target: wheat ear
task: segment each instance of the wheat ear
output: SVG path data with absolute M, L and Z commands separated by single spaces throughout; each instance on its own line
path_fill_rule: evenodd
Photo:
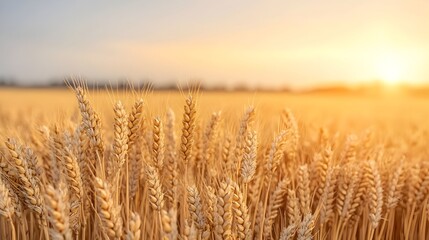
M 311 201 L 310 192 L 310 181 L 309 177 L 308 166 L 307 165 L 303 165 L 298 168 L 297 183 L 298 198 L 299 198 L 301 212 L 303 216 L 307 215 L 311 211 L 310 206 L 310 199 Z
M 249 106 L 245 111 L 240 122 L 239 130 L 236 137 L 235 155 L 236 159 L 241 160 L 243 152 L 243 146 L 244 148 L 243 142 L 245 137 L 248 130 L 253 128 L 253 126 L 255 119 L 255 109 L 253 106 Z
M 51 185 L 47 185 L 45 193 L 45 202 L 48 216 L 48 220 L 52 226 L 49 230 L 51 239 L 56 240 L 71 240 L 72 236 L 70 227 L 69 222 L 69 218 L 68 214 L 69 210 L 67 192 L 61 189 L 65 189 L 65 185 L 61 183 L 58 185 L 59 189 L 57 190 Z
M 402 161 L 401 161 L 398 166 L 392 174 L 390 178 L 388 188 L 387 195 L 387 199 L 386 206 L 388 209 L 392 209 L 396 207 L 401 199 L 403 195 L 403 190 L 405 183 L 404 165 Z
M 143 101 L 141 98 L 136 100 L 128 117 L 128 143 L 130 148 L 135 142 L 139 134 L 141 127 L 142 119 L 143 105 Z
M 75 233 L 80 227 L 80 223 L 81 208 L 83 200 L 84 193 L 82 179 L 79 166 L 76 158 L 70 149 L 67 148 L 65 149 L 63 166 L 65 170 L 67 183 L 68 183 L 70 199 L 70 221 L 71 227 Z
M 249 183 L 253 178 L 256 172 L 257 162 L 256 160 L 257 156 L 257 135 L 255 131 L 248 131 L 248 132 L 245 139 L 244 150 L 243 159 L 241 169 L 241 177 L 244 184 Z
M 188 207 L 191 214 L 192 219 L 194 222 L 198 230 L 203 231 L 206 225 L 206 221 L 205 217 L 203 213 L 203 206 L 201 200 L 200 195 L 196 186 L 190 186 L 187 188 L 188 194 Z
M 289 226 L 293 226 L 297 227 L 301 220 L 301 216 L 300 211 L 298 199 L 296 196 L 296 192 L 293 188 L 289 187 L 288 186 L 287 193 L 287 205 L 286 212 Z M 292 234 L 295 234 L 294 230 Z
M 323 193 L 325 186 L 328 169 L 330 167 L 332 160 L 333 152 L 330 146 L 323 148 L 321 155 L 316 155 L 315 158 L 319 160 L 316 163 L 316 170 L 317 176 L 316 183 L 317 189 L 316 194 L 317 192 L 317 197 L 320 198 Z
M 247 206 L 246 201 L 238 185 L 239 184 L 234 184 L 233 187 L 233 200 L 232 204 L 233 214 L 235 226 L 237 229 L 237 239 L 244 240 L 250 240 L 252 235 L 250 227 L 251 224 Z
M 335 188 L 337 179 L 336 174 L 336 169 L 332 167 L 330 167 L 327 171 L 326 181 L 325 182 L 323 192 L 321 196 L 320 203 L 319 203 L 321 207 L 320 216 L 320 224 L 324 224 L 329 221 L 332 217 L 334 212 Z
M 217 199 L 215 222 L 215 235 L 217 239 L 230 239 L 232 232 L 232 197 L 231 186 L 228 182 L 224 181 L 220 183 L 218 190 Z
M 163 125 L 161 119 L 158 117 L 153 119 L 153 131 L 152 152 L 152 157 L 154 165 L 156 166 L 159 172 L 162 172 L 164 164 L 164 134 Z
M 6 145 L 9 150 L 10 155 L 12 156 L 13 164 L 16 170 L 20 185 L 19 187 L 20 195 L 24 200 L 25 205 L 40 215 L 43 215 L 43 200 L 40 193 L 40 181 L 38 177 L 34 175 L 33 167 L 29 163 L 23 156 L 23 153 L 20 145 L 13 139 L 9 139 L 6 141 Z
M 271 237 L 273 225 L 279 213 L 280 208 L 282 205 L 284 200 L 284 196 L 287 190 L 287 186 L 289 182 L 289 180 L 288 179 L 284 179 L 280 181 L 279 182 L 276 187 L 270 198 L 270 201 L 265 220 L 264 225 L 264 237 L 268 239 L 269 238 Z
M 284 227 L 282 230 L 280 234 L 279 240 L 289 240 L 293 239 L 296 230 L 296 226 L 292 224 L 287 227 Z
M 186 103 L 184 107 L 184 111 L 182 123 L 183 124 L 182 128 L 182 132 L 180 150 L 180 156 L 183 163 L 186 167 L 192 156 L 192 148 L 194 139 L 194 135 L 196 111 L 196 102 L 192 96 L 187 96 Z
M 119 100 L 115 105 L 114 110 L 115 115 L 114 132 L 114 145 L 113 147 L 114 151 L 115 161 L 117 169 L 114 169 L 114 171 L 119 171 L 126 160 L 128 148 L 128 121 L 124 106 L 122 104 Z
M 214 147 L 218 134 L 218 130 L 220 123 L 221 116 L 221 112 L 214 112 L 211 117 L 206 127 L 203 138 L 204 150 L 205 154 L 204 155 L 204 160 L 207 162 L 211 160 L 214 154 Z
M 101 122 L 97 114 L 91 106 L 84 90 L 82 87 L 79 86 L 75 88 L 75 92 L 78 102 L 82 118 L 82 122 L 87 134 L 90 139 L 91 146 L 94 146 L 96 151 L 100 158 L 104 151 L 104 144 L 102 140 L 101 126 Z
M 339 184 L 336 201 L 337 212 L 346 222 L 352 216 L 351 207 L 352 209 L 353 199 L 355 194 L 359 183 L 359 179 L 358 172 L 354 167 L 349 171 L 351 172 L 346 172 L 349 176 L 347 181 L 344 182 L 344 184 Z
M 0 215 L 4 216 L 5 217 L 11 217 L 14 213 L 15 211 L 14 202 L 10 195 L 10 191 L 12 191 L 3 181 L 1 177 L 0 180 Z
M 120 215 L 120 211 L 121 207 L 119 206 L 115 206 L 113 200 L 110 188 L 109 189 L 108 183 L 97 177 L 96 177 L 94 182 L 95 186 L 96 198 L 96 202 L 99 216 L 100 216 L 102 227 L 107 235 L 111 238 L 118 239 L 122 237 L 123 233 L 122 228 L 122 219 Z
M 313 216 L 310 212 L 309 214 L 305 215 L 303 220 L 300 225 L 298 232 L 298 240 L 311 240 L 312 238 L 312 231 L 314 227 L 314 221 Z
M 369 188 L 369 217 L 373 228 L 377 228 L 382 216 L 383 195 L 383 191 L 382 187 L 381 178 L 375 161 L 368 161 L 368 169 L 366 172 L 365 176 L 368 182 Z
M 164 205 L 164 194 L 162 191 L 162 186 L 159 178 L 159 174 L 156 168 L 155 168 L 150 165 L 146 166 L 146 173 L 147 181 L 149 189 L 149 199 L 150 205 L 154 211 L 161 211 Z
M 298 149 L 299 139 L 299 135 L 298 124 L 295 117 L 290 109 L 286 108 L 282 113 L 282 129 L 287 130 L 288 136 L 288 141 L 285 148 L 287 158 L 291 161 L 295 161 Z
M 264 185 L 268 187 L 275 172 L 279 164 L 281 159 L 283 156 L 283 150 L 286 133 L 285 131 L 281 131 L 274 139 L 269 150 L 264 166 L 265 176 L 264 181 Z
M 140 240 L 141 236 L 141 218 L 139 214 L 135 212 L 131 212 L 130 217 L 129 230 L 126 239 L 129 240 Z
M 176 146 L 176 136 L 174 127 L 175 125 L 175 115 L 172 109 L 169 109 L 167 113 L 167 120 L 165 128 L 166 128 L 166 158 L 167 164 L 166 168 L 168 172 L 166 176 L 167 183 L 168 189 L 166 192 L 166 198 L 169 202 L 169 206 L 176 207 L 177 197 L 178 176 L 178 172 Z

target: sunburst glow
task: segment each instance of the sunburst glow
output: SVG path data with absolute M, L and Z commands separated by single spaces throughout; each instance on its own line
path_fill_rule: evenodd
M 394 85 L 403 82 L 405 77 L 406 71 L 406 64 L 404 58 L 402 58 L 398 55 L 392 54 L 385 54 L 377 60 L 376 67 L 378 73 L 378 77 L 385 83 L 390 85 Z

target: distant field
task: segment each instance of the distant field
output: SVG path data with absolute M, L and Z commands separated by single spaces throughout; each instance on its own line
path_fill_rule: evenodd
M 429 118 L 429 98 L 416 98 L 408 96 L 379 96 L 353 96 L 329 94 L 302 94 L 255 92 L 200 92 L 198 96 L 199 114 L 206 118 L 212 111 L 223 111 L 227 117 L 238 118 L 242 110 L 248 105 L 254 105 L 263 123 L 270 122 L 271 125 L 277 119 L 276 115 L 285 107 L 291 108 L 302 124 L 329 125 L 334 121 L 338 128 L 342 125 L 336 124 L 346 124 L 348 128 L 362 128 L 381 123 L 385 126 L 400 124 L 409 124 L 424 118 Z M 76 99 L 71 89 L 0 89 L 0 108 L 13 113 L 23 111 L 27 114 L 34 114 L 42 112 L 51 118 L 55 119 L 78 111 Z M 142 93 L 145 104 L 146 113 L 152 115 L 164 115 L 167 108 L 171 108 L 178 112 L 182 111 L 183 100 L 186 93 L 172 92 L 158 92 Z M 111 106 L 115 101 L 120 100 L 126 104 L 131 105 L 137 95 L 126 92 L 108 91 L 90 92 L 90 97 L 94 107 L 108 117 L 112 117 L 113 111 Z

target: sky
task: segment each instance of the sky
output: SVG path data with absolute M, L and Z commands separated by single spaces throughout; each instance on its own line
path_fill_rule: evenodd
M 343 0 L 257 1 L 251 0 L 185 1 L 105 1 L 0 1 L 0 78 L 13 78 L 22 83 L 44 83 L 69 76 L 81 76 L 91 80 L 102 79 L 112 81 L 125 78 L 131 81 L 149 80 L 158 85 L 199 80 L 207 86 L 225 86 L 246 85 L 256 87 L 271 87 L 288 86 L 297 88 L 336 83 L 349 84 L 360 84 L 376 80 L 389 83 L 429 84 L 429 0 Z

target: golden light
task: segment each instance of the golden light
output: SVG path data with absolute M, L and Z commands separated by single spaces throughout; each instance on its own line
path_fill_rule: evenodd
M 399 55 L 391 54 L 385 54 L 378 58 L 376 64 L 376 69 L 378 76 L 378 78 L 386 84 L 391 85 L 395 85 L 400 83 L 404 81 L 407 76 L 405 76 L 406 69 L 406 65 L 405 59 L 400 57 Z

